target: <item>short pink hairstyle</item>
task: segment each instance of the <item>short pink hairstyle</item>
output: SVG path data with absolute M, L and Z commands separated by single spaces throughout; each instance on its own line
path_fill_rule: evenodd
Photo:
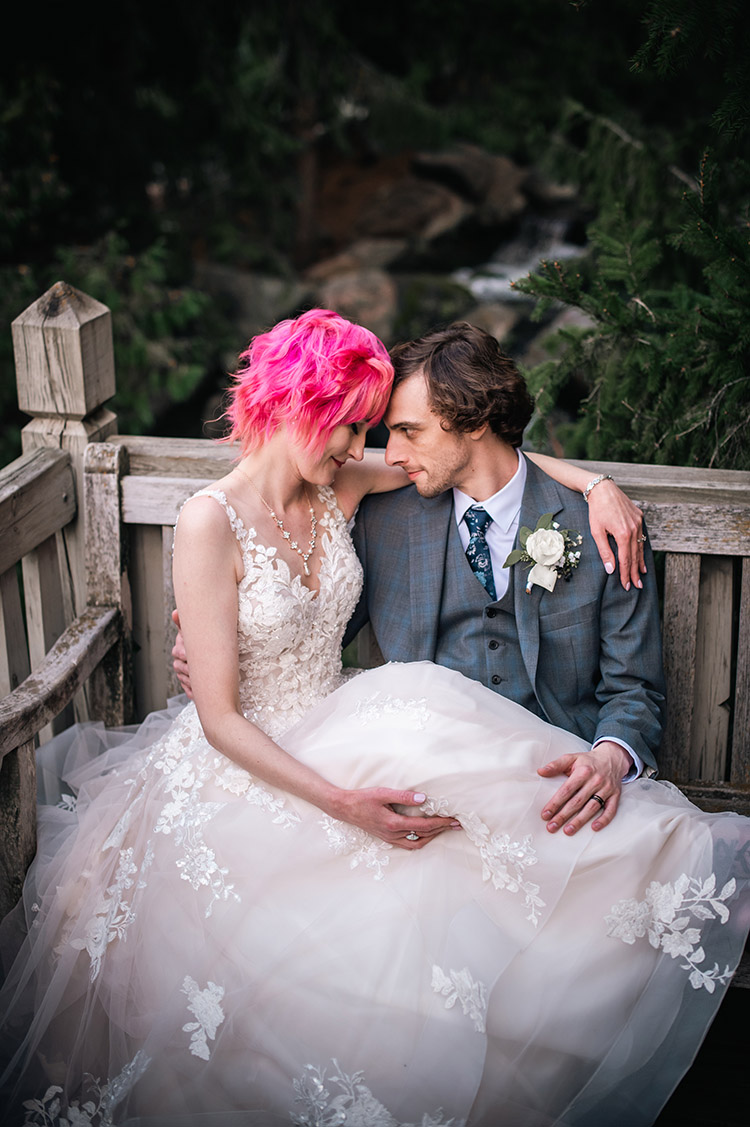
M 296 318 L 282 321 L 269 331 L 253 338 L 248 349 L 240 355 L 240 364 L 230 391 L 230 403 L 226 414 L 232 425 L 226 441 L 241 443 L 244 454 L 256 448 L 273 435 L 282 423 L 286 423 L 294 436 L 314 454 L 322 451 L 331 432 L 336 426 L 362 422 L 374 426 L 383 416 L 391 390 L 393 370 L 386 348 L 372 332 L 329 310 L 313 309 Z

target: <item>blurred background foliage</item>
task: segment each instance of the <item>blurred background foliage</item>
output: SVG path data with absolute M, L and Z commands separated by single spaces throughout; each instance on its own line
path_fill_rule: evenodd
M 574 386 L 582 389 L 580 414 L 564 433 L 568 455 L 750 468 L 747 295 L 750 278 L 747 141 L 750 100 L 750 7 L 739 0 L 539 0 L 412 0 L 359 7 L 339 0 L 154 4 L 149 0 L 123 0 L 112 13 L 83 0 L 75 7 L 44 1 L 18 8 L 14 30 L 0 38 L 0 320 L 4 326 L 60 277 L 112 308 L 118 378 L 117 409 L 121 431 L 164 430 L 165 410 L 177 401 L 189 409 L 228 349 L 238 348 L 222 308 L 193 286 L 194 262 L 205 259 L 289 277 L 316 257 L 311 207 L 316 168 L 333 153 L 352 153 L 362 158 L 468 140 L 578 187 L 590 218 L 589 247 L 579 263 L 548 264 L 520 287 L 546 305 L 562 302 L 587 311 L 594 326 L 565 332 L 550 342 L 550 359 L 527 374 L 537 397 L 536 439 L 543 446 L 546 421 Z M 19 450 L 10 333 L 5 327 L 0 338 L 0 463 Z

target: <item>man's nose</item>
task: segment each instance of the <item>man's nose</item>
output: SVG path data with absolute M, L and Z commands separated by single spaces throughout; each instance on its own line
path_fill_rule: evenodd
M 402 460 L 398 446 L 398 442 L 394 433 L 390 433 L 385 450 L 385 460 L 387 465 L 398 465 Z

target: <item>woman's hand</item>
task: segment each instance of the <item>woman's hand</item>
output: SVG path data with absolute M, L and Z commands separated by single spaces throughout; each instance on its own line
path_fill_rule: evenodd
M 410 816 L 399 813 L 393 809 L 394 804 L 417 809 L 427 798 L 420 792 L 396 790 L 381 787 L 339 791 L 336 798 L 335 807 L 329 811 L 337 819 L 359 827 L 371 835 L 399 848 L 410 850 L 421 849 L 438 835 L 446 830 L 461 828 L 460 823 L 452 817 L 422 816 Z
M 613 537 L 617 545 L 620 580 L 625 590 L 629 590 L 632 582 L 638 589 L 642 588 L 641 574 L 645 574 L 643 523 L 643 513 L 612 480 L 606 479 L 598 483 L 591 491 L 588 497 L 590 530 L 606 570 L 611 575 L 615 569 L 615 557 L 608 540 L 608 535 Z

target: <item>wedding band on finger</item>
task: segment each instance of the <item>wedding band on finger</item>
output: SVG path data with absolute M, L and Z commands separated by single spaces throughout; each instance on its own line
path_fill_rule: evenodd
M 602 797 L 597 794 L 593 794 L 590 800 L 593 800 L 597 801 L 602 809 L 605 807 L 605 801 Z
M 412 831 L 405 835 L 406 840 L 412 841 L 416 841 L 420 840 L 419 835 Z

